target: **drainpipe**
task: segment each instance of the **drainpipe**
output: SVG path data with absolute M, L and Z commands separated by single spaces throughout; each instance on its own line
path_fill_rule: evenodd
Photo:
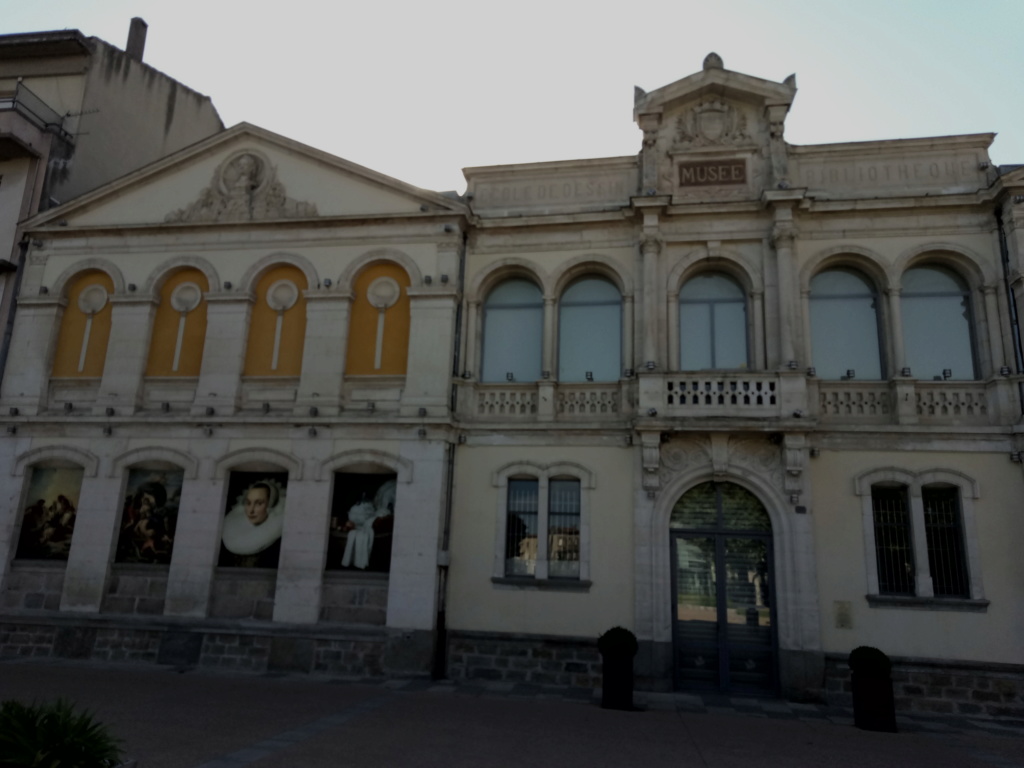
M 1001 209 L 997 204 L 994 211 L 997 227 L 1004 285 L 1004 290 L 1006 291 L 1016 371 L 1018 375 L 1024 373 L 1024 351 L 1022 347 L 1020 324 L 1016 306 L 1016 298 L 1010 282 L 1010 273 L 1009 252 Z M 1024 416 L 1024 381 L 1018 381 L 1018 397 L 1022 416 Z
M 444 558 L 439 564 L 436 625 L 431 677 L 436 680 L 447 678 L 447 640 L 446 611 L 449 568 L 449 558 L 450 535 L 453 500 L 455 444 L 450 442 L 446 447 L 446 473 L 444 518 L 441 545 L 440 549 Z M 458 377 L 461 363 L 460 357 L 462 326 L 462 301 L 456 306 L 456 320 L 454 332 L 453 377 Z M 469 235 L 464 231 L 460 253 L 458 284 L 460 291 L 464 285 L 465 255 Z M 451 387 L 450 406 L 450 414 L 454 414 L 457 403 L 457 385 L 453 383 Z

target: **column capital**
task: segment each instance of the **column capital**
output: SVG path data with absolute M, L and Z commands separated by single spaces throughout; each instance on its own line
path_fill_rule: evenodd
M 663 240 L 659 236 L 646 234 L 641 236 L 640 241 L 641 251 L 645 256 L 649 254 L 657 256 L 661 252 L 663 245 Z
M 776 221 L 773 225 L 771 233 L 771 240 L 773 247 L 777 250 L 784 248 L 791 248 L 796 238 L 797 233 L 795 225 L 789 221 Z

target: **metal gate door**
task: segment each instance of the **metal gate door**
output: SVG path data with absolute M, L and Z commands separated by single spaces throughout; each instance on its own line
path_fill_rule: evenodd
M 675 685 L 677 689 L 710 689 L 728 693 L 769 694 L 777 691 L 776 637 L 774 612 L 772 547 L 770 519 L 760 502 L 745 489 L 730 483 L 704 483 L 687 492 L 675 505 L 671 525 Z

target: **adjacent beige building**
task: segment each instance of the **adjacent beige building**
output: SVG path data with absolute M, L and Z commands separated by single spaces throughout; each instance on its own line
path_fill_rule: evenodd
M 460 679 L 589 686 L 598 681 L 597 635 L 616 624 L 639 637 L 638 684 L 649 689 L 842 698 L 846 655 L 855 645 L 877 645 L 897 660 L 899 706 L 970 714 L 1021 715 L 1021 564 L 1014 545 L 1022 536 L 1021 346 L 1024 169 L 990 165 L 990 134 L 801 147 L 786 144 L 783 125 L 797 88 L 730 71 L 711 53 L 700 72 L 634 99 L 642 141 L 638 156 L 466 169 L 466 195 L 429 193 L 243 123 L 30 220 L 27 263 L 0 400 L 7 432 L 0 442 L 0 469 L 9 475 L 0 502 L 0 650 L 352 675 L 441 674 Z

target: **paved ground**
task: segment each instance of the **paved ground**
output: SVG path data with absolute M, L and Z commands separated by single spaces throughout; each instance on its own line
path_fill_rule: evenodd
M 250 676 L 138 666 L 14 659 L 0 661 L 0 699 L 42 700 L 64 696 L 90 708 L 121 737 L 140 768 L 277 768 L 334 766 L 557 767 L 641 766 L 645 768 L 708 766 L 716 768 L 794 766 L 852 767 L 1024 766 L 1024 725 L 962 718 L 899 718 L 900 734 L 867 733 L 854 728 L 849 710 L 776 701 L 739 698 L 656 695 L 644 696 L 644 711 L 616 712 L 599 709 L 591 692 L 558 691 L 508 684 L 481 686 L 415 681 L 357 682 L 301 677 Z

